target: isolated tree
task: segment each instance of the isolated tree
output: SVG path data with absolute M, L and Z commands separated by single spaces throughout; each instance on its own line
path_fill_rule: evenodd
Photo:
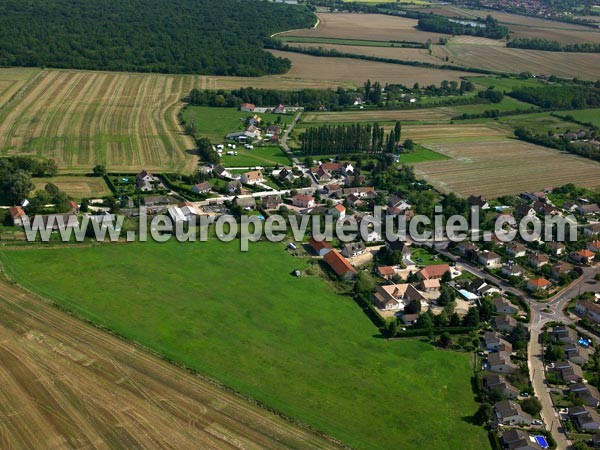
M 357 276 L 356 282 L 354 286 L 354 290 L 356 294 L 364 298 L 368 298 L 375 288 L 375 284 L 373 279 L 371 275 L 364 271 L 360 271 Z
M 477 308 L 478 307 L 473 306 L 469 308 L 469 309 L 463 320 L 464 325 L 468 327 L 476 327 L 479 325 L 480 321 L 479 312 Z
M 419 314 L 421 311 L 421 304 L 420 300 L 416 299 L 408 303 L 404 308 L 404 312 L 407 314 Z
M 450 334 L 447 332 L 445 332 L 441 334 L 441 335 L 438 342 L 441 347 L 446 348 L 452 343 L 452 339 Z
M 442 276 L 441 281 L 443 283 L 448 283 L 452 280 L 452 276 L 450 271 L 446 271 Z
M 491 320 L 495 311 L 495 307 L 489 297 L 483 297 L 480 301 L 479 316 L 481 321 L 487 321 Z
M 484 425 L 490 420 L 492 413 L 492 408 L 489 403 L 482 404 L 474 415 L 473 418 L 476 424 L 480 425 Z
M 397 328 L 397 322 L 395 318 L 393 318 L 386 321 L 385 326 L 385 332 L 388 337 L 392 337 L 395 335 Z
M 523 410 L 524 411 L 532 415 L 536 415 L 537 414 L 542 410 L 542 406 L 540 400 L 535 397 L 530 397 L 523 400 L 521 405 Z
M 47 183 L 44 188 L 45 191 L 53 198 L 55 198 L 60 191 L 60 189 L 55 184 L 51 183 Z
M 106 167 L 103 165 L 99 164 L 95 166 L 94 166 L 92 170 L 93 175 L 96 176 L 103 176 L 107 174 Z
M 406 150 L 410 151 L 414 149 L 414 141 L 413 141 L 410 139 L 406 139 L 403 144 L 403 148 Z
M 31 175 L 23 170 L 19 169 L 15 171 L 7 174 L 3 183 L 4 189 L 8 194 L 9 199 L 14 203 L 18 203 L 27 198 L 31 192 L 35 187 L 31 179 Z

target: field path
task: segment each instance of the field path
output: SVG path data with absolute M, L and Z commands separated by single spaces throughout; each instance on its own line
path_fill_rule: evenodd
M 207 380 L 197 377 L 162 360 L 141 348 L 84 323 L 56 309 L 41 299 L 2 278 L 0 284 L 0 381 L 0 447 L 5 448 L 185 448 L 228 449 L 339 448 L 335 444 L 254 405 Z

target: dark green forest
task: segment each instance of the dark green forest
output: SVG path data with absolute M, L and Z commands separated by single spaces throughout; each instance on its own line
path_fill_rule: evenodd
M 312 26 L 317 19 L 306 6 L 293 6 L 262 1 L 252 2 L 244 0 L 97 0 L 93 1 L 71 0 L 5 0 L 0 3 L 0 66 L 24 66 L 166 73 L 195 73 L 221 75 L 256 76 L 286 72 L 290 67 L 289 60 L 275 57 L 262 49 L 265 42 L 271 34 L 281 31 Z
M 600 81 L 593 86 L 567 85 L 561 85 L 547 86 L 535 88 L 521 88 L 511 91 L 508 95 L 519 100 L 544 108 L 562 109 L 581 108 L 590 108 L 600 106 Z
M 563 44 L 557 41 L 538 38 L 528 39 L 530 38 L 520 38 L 509 42 L 506 47 L 512 48 L 529 49 L 546 51 L 563 52 L 600 53 L 600 43 L 595 43 L 591 42 L 585 43 L 567 44 Z
M 431 15 L 420 18 L 417 26 L 420 30 L 455 35 L 469 35 L 494 39 L 503 39 L 507 37 L 509 33 L 509 28 L 499 25 L 499 22 L 490 15 L 486 17 L 485 21 L 480 22 L 480 26 L 474 26 L 468 23 L 463 23 L 454 19 L 450 19 L 440 16 Z

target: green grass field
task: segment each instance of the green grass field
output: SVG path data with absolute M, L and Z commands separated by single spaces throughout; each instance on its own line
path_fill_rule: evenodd
M 420 449 L 424 446 L 438 450 L 478 450 L 490 448 L 484 429 L 471 424 L 468 418 L 478 409 L 471 388 L 471 360 L 468 354 L 439 350 L 418 340 L 385 341 L 352 299 L 334 294 L 330 286 L 318 277 L 292 277 L 292 269 L 305 267 L 306 261 L 289 255 L 281 244 L 262 243 L 252 245 L 248 253 L 241 253 L 237 242 L 227 244 L 212 241 L 205 243 L 152 243 L 47 249 L 1 250 L 0 257 L 8 274 L 26 287 L 90 319 L 118 332 L 303 422 L 338 438 L 357 449 Z
M 543 85 L 539 80 L 531 78 L 526 79 L 482 76 L 468 77 L 466 78 L 472 82 L 487 88 L 491 86 L 495 86 L 495 89 L 505 92 L 509 92 L 516 88 L 525 87 L 539 87 Z
M 255 146 L 253 150 L 248 150 L 241 146 L 237 146 L 236 150 L 239 154 L 235 156 L 229 156 L 224 153 L 221 162 L 225 167 L 238 167 L 261 166 L 290 165 L 290 161 L 286 154 L 281 148 L 274 146 Z
M 480 114 L 488 110 L 498 110 L 502 112 L 517 110 L 517 109 L 524 110 L 534 107 L 533 105 L 505 96 L 500 103 L 479 104 L 455 106 L 451 107 L 453 111 L 455 111 L 457 115 L 466 113 L 467 114 Z
M 228 108 L 197 106 L 189 106 L 184 109 L 182 113 L 186 123 L 193 121 L 197 130 L 196 135 L 201 136 L 208 137 L 212 142 L 217 143 L 223 142 L 227 134 L 244 129 L 244 120 L 252 115 L 253 113 L 243 112 L 235 108 Z M 279 116 L 285 124 L 286 120 L 292 121 L 289 117 L 268 113 L 258 115 L 265 121 L 274 123 Z
M 499 118 L 499 122 L 514 128 L 522 127 L 533 130 L 538 133 L 544 133 L 549 131 L 558 132 L 564 132 L 567 130 L 573 130 L 578 129 L 579 125 L 550 115 L 550 113 L 534 113 L 532 114 L 518 115 L 503 117 Z
M 400 154 L 399 163 L 402 164 L 411 164 L 428 161 L 434 161 L 450 159 L 447 156 L 421 146 L 417 146 L 417 149 L 409 153 L 404 153 Z
M 586 123 L 591 123 L 596 126 L 600 127 L 600 107 L 595 109 L 575 110 L 565 111 L 561 111 L 557 113 L 562 117 L 572 116 L 575 120 Z

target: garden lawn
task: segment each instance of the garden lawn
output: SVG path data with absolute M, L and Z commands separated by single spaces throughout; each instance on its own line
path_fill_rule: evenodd
M 192 120 L 195 125 L 197 137 L 207 137 L 215 144 L 223 142 L 227 134 L 245 129 L 244 122 L 246 118 L 253 116 L 253 113 L 243 112 L 236 108 L 197 106 L 188 106 L 182 112 L 184 120 L 187 124 Z M 264 121 L 274 123 L 279 116 L 284 123 L 286 120 L 286 116 L 269 113 L 260 113 L 258 114 Z
M 226 155 L 226 151 L 231 151 L 226 148 L 221 159 L 221 164 L 227 167 L 240 167 L 261 166 L 290 165 L 290 161 L 285 152 L 280 147 L 272 146 L 256 146 L 251 150 L 246 149 L 240 145 L 234 150 L 239 153 L 235 156 Z
M 469 418 L 478 409 L 471 388 L 471 360 L 468 354 L 439 350 L 418 340 L 388 341 L 380 337 L 376 329 L 352 299 L 334 294 L 328 284 L 316 276 L 292 277 L 292 269 L 305 267 L 306 261 L 289 255 L 282 244 L 261 243 L 252 245 L 247 253 L 239 252 L 239 242 L 226 244 L 217 241 L 181 244 L 173 241 L 165 244 L 147 243 L 44 249 L 1 250 L 0 257 L 9 275 L 28 288 L 84 316 L 205 374 L 290 416 L 338 438 L 357 449 L 391 449 L 482 450 L 490 447 L 484 429 L 471 424 Z
M 566 117 L 571 116 L 576 120 L 585 123 L 591 123 L 596 126 L 600 128 L 600 107 L 595 109 L 574 110 L 564 111 L 560 111 L 556 113 L 562 117 Z
M 408 165 L 421 162 L 430 161 L 444 160 L 451 159 L 447 156 L 442 154 L 426 148 L 425 147 L 417 146 L 416 150 L 406 153 L 401 153 L 399 156 L 399 163 L 401 164 Z

